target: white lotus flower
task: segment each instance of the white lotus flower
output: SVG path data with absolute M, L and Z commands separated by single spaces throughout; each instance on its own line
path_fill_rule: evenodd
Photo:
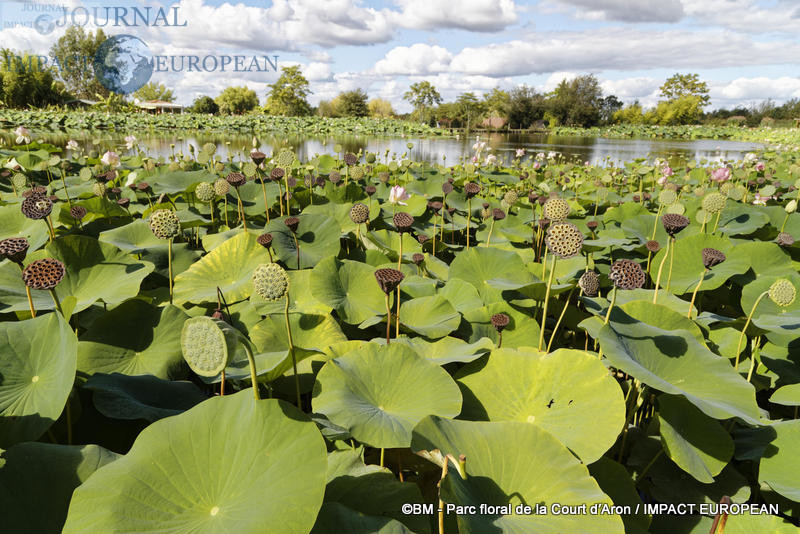
M 16 144 L 29 144 L 31 140 L 30 136 L 30 132 L 26 127 L 20 126 L 15 130 L 16 138 Z
M 66 149 L 74 151 L 78 151 L 80 148 L 78 144 L 75 140 L 69 140 L 66 145 Z
M 518 148 L 520 149 L 516 149 L 516 156 L 517 158 L 521 158 L 525 156 L 525 149 L 523 148 Z
M 106 151 L 108 152 L 104 153 L 101 159 L 102 163 L 111 167 L 116 167 L 120 165 L 120 159 L 119 155 L 115 152 L 111 151 Z
M 408 204 L 402 201 L 408 200 L 410 197 L 405 188 L 401 186 L 393 186 L 390 191 L 389 198 L 389 202 L 392 204 L 406 205 Z
M 125 186 L 128 187 L 134 184 L 136 179 L 138 176 L 136 172 L 135 171 L 130 173 L 129 174 L 125 183 Z
M 126 143 L 126 146 L 128 150 L 132 150 L 137 143 L 137 139 L 135 136 L 131 135 L 130 136 L 126 136 L 124 139 Z

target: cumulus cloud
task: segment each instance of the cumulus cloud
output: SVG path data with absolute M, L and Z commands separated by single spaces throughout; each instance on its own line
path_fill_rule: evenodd
M 482 32 L 494 32 L 502 30 L 518 21 L 518 8 L 512 0 L 463 0 L 456 2 L 452 0 L 395 0 L 402 10 L 395 18 L 396 23 L 407 28 L 428 30 L 442 28 L 451 28 Z
M 395 75 L 418 75 L 433 74 L 447 71 L 453 56 L 449 51 L 442 47 L 419 43 L 408 47 L 404 46 L 394 48 L 387 53 L 384 58 L 378 61 L 375 66 L 375 71 L 380 74 Z
M 681 0 L 554 0 L 555 5 L 575 7 L 574 14 L 580 18 L 600 20 L 610 20 L 628 22 L 678 22 L 684 17 L 684 11 Z

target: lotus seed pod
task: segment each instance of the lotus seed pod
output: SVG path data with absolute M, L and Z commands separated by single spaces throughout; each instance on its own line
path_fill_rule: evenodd
M 725 195 L 726 197 L 731 198 L 729 194 L 729 193 L 733 187 L 734 189 L 734 184 L 731 182 L 724 182 L 720 187 L 719 189 L 721 194 Z
M 544 217 L 553 221 L 561 221 L 566 219 L 570 212 L 570 207 L 568 202 L 563 199 L 555 197 L 556 198 L 551 198 L 545 201 L 543 208 Z
M 481 213 L 481 217 L 484 221 L 492 216 L 492 210 L 488 208 L 484 208 Z
M 414 218 L 409 214 L 405 212 L 397 212 L 393 217 L 393 223 L 398 233 L 404 233 L 410 231 L 411 227 L 414 222 Z
M 592 231 L 596 229 L 599 225 L 600 224 L 596 221 L 590 221 L 585 224 L 587 224 L 587 228 Z
M 404 277 L 403 273 L 395 269 L 387 268 L 383 268 L 375 271 L 374 275 L 381 289 L 384 293 L 389 294 L 395 290 L 400 284 L 403 281 Z
M 24 174 L 20 173 L 16 173 L 11 176 L 11 181 L 15 189 L 19 191 L 25 188 L 27 183 L 27 178 Z
M 657 251 L 660 250 L 660 244 L 658 241 L 654 240 L 650 240 L 646 242 L 645 246 L 647 250 L 653 253 L 659 252 Z
M 65 275 L 65 267 L 63 263 L 53 258 L 45 258 L 33 262 L 26 267 L 22 273 L 22 278 L 25 285 L 32 289 L 43 290 L 49 290 L 55 288 Z
M 221 319 L 203 316 L 187 319 L 184 323 L 181 334 L 181 345 L 183 357 L 193 372 L 200 376 L 209 377 L 217 376 L 225 369 L 236 350 L 240 335 L 236 330 Z
M 237 172 L 232 172 L 227 175 L 225 179 L 231 186 L 238 188 L 245 184 L 247 180 L 245 175 L 241 173 Z
M 116 201 L 119 206 L 127 209 L 130 204 L 130 199 L 128 198 L 121 198 Z
M 417 233 L 417 238 L 418 242 L 422 245 L 429 240 L 429 237 L 425 234 L 420 234 L 422 233 L 418 234 Z
M 366 194 L 370 197 L 375 194 L 377 190 L 375 186 L 371 185 L 367 185 L 364 190 Z
M 157 238 L 162 239 L 170 239 L 179 235 L 181 230 L 180 220 L 177 214 L 171 210 L 165 209 L 161 209 L 153 212 L 150 216 L 149 221 L 150 229 Z
M 4 259 L 8 259 L 13 262 L 21 265 L 26 257 L 29 246 L 29 241 L 25 238 L 10 238 L 0 241 L 0 260 Z
M 578 285 L 585 295 L 589 297 L 597 297 L 599 286 L 599 277 L 595 271 L 585 271 L 578 281 Z
M 678 198 L 676 192 L 670 189 L 666 189 L 661 191 L 658 197 L 658 200 L 661 205 L 668 206 L 676 202 Z
M 70 214 L 73 219 L 77 221 L 81 221 L 88 213 L 87 209 L 83 206 L 75 205 L 70 210 Z
M 571 223 L 562 221 L 551 224 L 547 231 L 546 244 L 549 251 L 562 259 L 573 257 L 580 253 L 582 248 L 584 239 L 583 235 L 577 227 Z
M 276 159 L 277 163 L 280 167 L 287 168 L 291 167 L 295 161 L 295 154 L 291 150 L 285 149 L 281 150 Z
M 293 233 L 296 233 L 298 228 L 299 222 L 299 218 L 294 216 L 288 217 L 284 220 L 284 223 L 289 230 Z
M 265 233 L 258 236 L 257 241 L 258 244 L 267 249 L 271 248 L 273 239 L 272 233 Z
M 369 219 L 369 208 L 365 204 L 361 203 L 355 203 L 352 207 L 349 213 L 351 220 L 356 224 L 361 224 L 366 223 Z
M 493 314 L 490 320 L 492 325 L 498 333 L 503 331 L 510 323 L 510 318 L 507 314 L 503 313 Z
M 355 180 L 360 180 L 364 177 L 365 173 L 365 171 L 363 167 L 359 166 L 353 166 L 350 170 L 350 176 Z
M 198 184 L 195 190 L 195 194 L 201 202 L 209 202 L 213 200 L 215 196 L 215 192 L 214 187 L 211 183 L 206 182 L 202 182 Z
M 720 213 L 724 210 L 727 198 L 719 192 L 711 192 L 703 198 L 702 205 L 704 210 L 711 214 L 715 214 Z
M 706 269 L 710 269 L 715 266 L 725 261 L 726 257 L 724 253 L 716 249 L 710 248 L 703 248 L 701 252 L 702 261 Z
M 214 189 L 217 195 L 222 196 L 227 195 L 230 190 L 230 184 L 224 179 L 220 178 L 214 182 Z
M 506 215 L 506 214 L 502 209 L 498 209 L 496 208 L 492 210 L 492 216 L 495 221 L 497 221 L 505 219 Z
M 22 192 L 21 195 L 24 198 L 36 197 L 40 197 L 47 196 L 47 189 L 42 186 L 35 186 L 31 188 Z
M 216 152 L 217 148 L 216 144 L 209 142 L 207 143 L 206 143 L 202 146 L 202 150 L 210 154 L 214 154 Z
M 678 233 L 684 229 L 690 224 L 690 220 L 686 217 L 682 215 L 671 213 L 662 216 L 662 223 L 665 229 L 670 236 L 673 237 Z
M 665 212 L 668 214 L 672 214 L 683 215 L 685 212 L 685 205 L 680 202 L 676 202 L 671 205 L 667 206 Z
M 705 210 L 701 208 L 695 212 L 695 217 L 698 223 L 702 224 L 705 223 L 709 223 L 713 219 L 713 215 Z
M 481 190 L 481 186 L 477 183 L 473 182 L 469 182 L 465 184 L 464 189 L 467 199 L 472 198 L 479 194 Z
M 281 299 L 287 295 L 289 287 L 289 277 L 283 268 L 279 265 L 275 263 L 260 264 L 254 271 L 252 276 L 252 280 L 255 291 L 262 298 L 269 301 L 276 301 Z
M 260 165 L 266 158 L 266 155 L 262 152 L 258 150 L 254 149 L 255 150 L 251 151 L 250 156 L 253 161 L 256 165 Z
M 24 199 L 21 205 L 21 211 L 28 218 L 36 220 L 46 218 L 51 213 L 53 205 L 51 200 L 47 197 L 34 195 Z
M 357 164 L 358 159 L 356 155 L 352 153 L 346 153 L 343 158 L 345 165 L 349 166 L 353 166 Z
M 779 279 L 771 285 L 768 291 L 768 296 L 773 302 L 779 306 L 784 307 L 790 306 L 794 302 L 796 295 L 796 290 L 793 284 L 789 280 L 783 279 Z
M 93 194 L 98 197 L 105 197 L 107 190 L 107 188 L 105 184 L 101 182 L 96 182 L 93 184 L 92 191 L 93 189 Z
M 785 208 L 786 213 L 790 213 L 788 214 L 794 213 L 797 209 L 798 203 L 796 199 L 794 199 L 787 203 L 787 204 Z
M 283 168 L 279 167 L 274 167 L 270 172 L 270 179 L 273 181 L 277 181 L 283 178 L 285 174 L 285 172 Z
M 509 206 L 513 206 L 518 200 L 518 193 L 514 190 L 509 190 L 504 194 L 503 198 L 503 202 Z
M 454 189 L 453 185 L 449 182 L 445 182 L 442 186 L 442 191 L 444 195 L 446 195 L 452 193 Z
M 611 267 L 609 275 L 609 279 L 620 289 L 631 290 L 640 288 L 644 285 L 645 279 L 645 274 L 641 267 L 637 262 L 631 260 L 623 259 L 614 262 Z
M 787 232 L 782 232 L 778 234 L 776 241 L 778 245 L 785 247 L 788 247 L 793 245 L 795 241 L 792 235 Z
M 424 254 L 418 253 L 414 253 L 412 256 L 412 261 L 415 265 L 419 266 L 424 262 L 425 258 Z
M 341 174 L 337 171 L 331 171 L 328 176 L 328 180 L 332 183 L 334 184 L 338 184 L 341 180 Z

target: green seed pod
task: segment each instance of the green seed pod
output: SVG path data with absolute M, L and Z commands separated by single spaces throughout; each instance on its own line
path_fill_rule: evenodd
M 543 205 L 544 217 L 553 221 L 560 221 L 566 219 L 570 212 L 570 206 L 566 200 L 559 198 L 551 198 Z
M 189 318 L 184 323 L 181 335 L 181 345 L 183 357 L 190 367 L 198 376 L 213 377 L 221 373 L 226 367 L 230 359 L 234 355 L 240 335 L 234 328 L 222 320 L 204 316 Z
M 209 202 L 214 199 L 216 193 L 213 185 L 207 182 L 202 182 L 198 184 L 195 190 L 195 194 L 201 202 Z
M 783 279 L 779 279 L 770 286 L 768 293 L 769 298 L 776 304 L 782 307 L 786 307 L 790 305 L 794 302 L 796 295 L 796 290 L 793 284 L 789 280 Z
M 508 206 L 512 206 L 516 203 L 518 199 L 518 193 L 514 190 L 508 190 L 504 195 L 502 201 Z
M 275 263 L 260 264 L 254 271 L 252 276 L 252 280 L 255 291 L 262 298 L 269 301 L 276 301 L 281 299 L 287 295 L 289 287 L 289 279 L 287 274 L 284 269 Z
M 716 192 L 712 192 L 704 197 L 702 203 L 703 209 L 710 214 L 715 214 L 720 213 L 724 210 L 727 198 L 723 194 Z
M 170 239 L 175 237 L 180 234 L 181 229 L 180 220 L 176 213 L 171 210 L 162 209 L 154 211 L 151 215 L 149 223 L 151 230 L 156 237 L 160 239 Z
M 291 167 L 295 160 L 295 154 L 291 150 L 285 149 L 278 154 L 277 158 L 277 162 L 280 167 L 287 168 Z
M 659 203 L 663 206 L 667 206 L 671 205 L 677 201 L 677 196 L 676 192 L 670 189 L 664 189 L 659 195 L 658 199 Z
M 25 189 L 27 183 L 27 179 L 25 175 L 21 173 L 16 173 L 11 176 L 11 181 L 13 185 L 16 190 L 20 190 Z
M 103 197 L 106 195 L 107 189 L 106 185 L 105 184 L 100 182 L 97 182 L 93 184 L 93 188 L 92 189 L 95 196 L 99 197 Z
M 363 178 L 365 174 L 364 169 L 363 167 L 359 166 L 353 166 L 350 170 L 350 176 L 355 180 L 359 180 Z
M 216 152 L 217 146 L 216 148 L 216 144 L 212 143 L 208 142 L 210 143 L 206 143 L 202 146 L 202 150 L 207 153 L 212 155 Z
M 227 195 L 230 189 L 230 184 L 224 179 L 219 179 L 214 182 L 214 188 L 217 195 L 222 196 Z
M 352 207 L 349 214 L 352 221 L 357 224 L 361 224 L 366 223 L 369 219 L 369 208 L 365 204 L 361 203 L 355 203 Z

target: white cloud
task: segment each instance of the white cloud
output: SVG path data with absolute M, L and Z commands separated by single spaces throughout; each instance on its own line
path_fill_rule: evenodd
M 800 8 L 795 0 L 779 0 L 770 2 L 766 5 L 761 4 L 756 0 L 682 0 L 686 14 L 694 19 L 698 24 L 709 25 L 715 25 L 747 33 L 784 32 L 795 33 L 800 31 Z
M 418 75 L 431 74 L 448 71 L 453 55 L 443 47 L 417 43 L 409 47 L 397 47 L 389 51 L 384 58 L 378 61 L 375 66 L 375 71 L 380 74 L 395 75 Z
M 750 78 L 741 77 L 728 82 L 716 82 L 711 85 L 711 93 L 712 101 L 716 98 L 728 101 L 758 101 L 770 98 L 780 101 L 791 98 L 800 98 L 800 78 L 784 77 L 775 78 L 760 77 Z
M 396 23 L 407 28 L 430 30 L 440 28 L 461 29 L 480 32 L 493 32 L 502 30 L 518 21 L 518 8 L 512 0 L 463 0 L 455 2 L 451 0 L 395 0 L 403 10 L 396 18 Z
M 628 22 L 676 22 L 682 19 L 684 15 L 684 10 L 680 0 L 553 0 L 556 6 L 567 6 L 574 7 L 573 14 L 579 18 L 594 20 L 610 20 Z

